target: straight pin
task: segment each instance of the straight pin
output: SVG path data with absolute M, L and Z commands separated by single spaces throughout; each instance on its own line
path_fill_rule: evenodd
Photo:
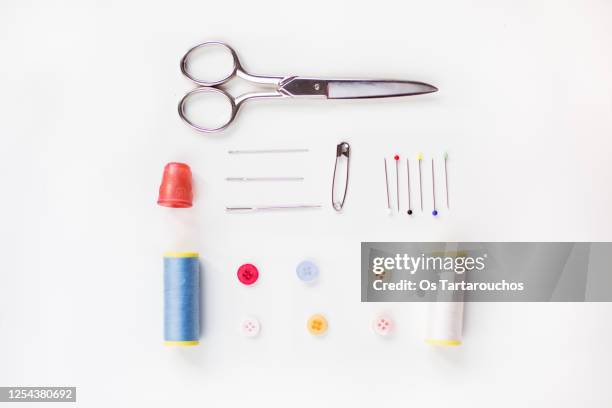
M 399 180 L 399 164 L 400 156 L 395 154 L 394 159 L 396 163 L 396 190 L 397 202 L 397 206 L 398 214 L 400 211 L 400 199 Z
M 434 164 L 434 160 L 433 157 L 431 162 L 432 182 L 432 187 L 433 207 L 432 215 L 437 217 L 438 213 L 438 212 L 436 208 L 436 202 L 435 185 L 435 181 Z
M 410 160 L 406 159 L 407 179 L 407 189 L 408 207 L 407 214 L 411 216 L 413 212 L 411 206 L 411 201 L 410 182 L 410 178 L 409 161 Z
M 388 174 L 387 167 L 387 163 L 386 158 L 384 158 L 384 162 L 385 178 L 386 185 L 387 203 L 387 209 L 389 214 L 391 214 L 390 196 L 389 189 Z
M 446 151 L 444 154 L 444 159 L 445 179 L 445 185 L 446 197 L 447 209 L 449 209 L 449 198 L 448 179 L 448 167 L 447 169 L 448 154 Z
M 423 159 L 423 155 L 424 154 L 420 153 L 417 155 L 419 174 L 419 181 L 420 201 L 420 206 L 422 212 L 423 210 L 423 200 L 422 181 L 422 168 L 421 163 Z

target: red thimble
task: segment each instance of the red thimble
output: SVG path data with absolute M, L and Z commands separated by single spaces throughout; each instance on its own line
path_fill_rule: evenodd
M 162 206 L 174 208 L 185 208 L 192 207 L 193 194 L 192 191 L 192 174 L 189 166 L 184 163 L 171 162 L 165 166 L 162 180 L 159 191 L 159 195 L 157 203 Z

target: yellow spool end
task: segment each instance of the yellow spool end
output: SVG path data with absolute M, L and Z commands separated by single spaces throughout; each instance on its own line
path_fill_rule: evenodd
M 163 343 L 167 346 L 195 346 L 199 344 L 199 341 L 166 341 Z
M 427 344 L 439 346 L 459 346 L 463 343 L 459 340 L 431 339 L 426 339 L 425 341 Z
M 197 258 L 199 257 L 199 253 L 195 252 L 173 252 L 172 251 L 164 253 L 164 257 L 167 258 Z

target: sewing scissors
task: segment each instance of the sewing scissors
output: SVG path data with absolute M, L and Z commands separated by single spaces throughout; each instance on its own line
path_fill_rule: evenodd
M 329 79 L 295 76 L 266 76 L 249 74 L 243 68 L 235 51 L 228 45 L 221 42 L 212 41 L 202 43 L 190 49 L 181 60 L 180 65 L 183 75 L 199 86 L 188 93 L 180 101 L 178 107 L 179 116 L 188 125 L 198 131 L 210 133 L 223 130 L 231 124 L 243 103 L 251 99 L 269 98 L 316 97 L 326 99 L 354 99 L 377 98 L 417 95 L 437 92 L 437 88 L 426 83 L 411 81 L 359 79 Z M 220 48 L 230 53 L 233 60 L 232 68 L 225 76 L 217 80 L 205 80 L 197 78 L 190 70 L 190 59 L 194 53 L 204 48 Z M 190 119 L 186 111 L 189 100 L 199 94 L 211 94 L 226 99 L 230 108 L 227 119 L 211 126 L 199 124 Z M 253 92 L 245 93 L 236 97 L 231 96 L 222 86 L 235 77 L 238 77 L 249 82 L 268 87 L 266 91 Z

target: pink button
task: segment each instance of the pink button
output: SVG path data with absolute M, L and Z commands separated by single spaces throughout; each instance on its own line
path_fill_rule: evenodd
M 259 321 L 253 317 L 248 317 L 243 320 L 241 326 L 241 330 L 244 336 L 250 338 L 256 337 L 259 333 L 261 328 Z
M 386 336 L 392 331 L 393 327 L 393 321 L 388 317 L 384 316 L 380 316 L 375 318 L 373 324 L 373 328 L 376 333 L 382 336 Z
M 252 264 L 245 264 L 240 266 L 237 273 L 238 279 L 245 285 L 252 285 L 258 280 L 259 274 L 257 267 Z

